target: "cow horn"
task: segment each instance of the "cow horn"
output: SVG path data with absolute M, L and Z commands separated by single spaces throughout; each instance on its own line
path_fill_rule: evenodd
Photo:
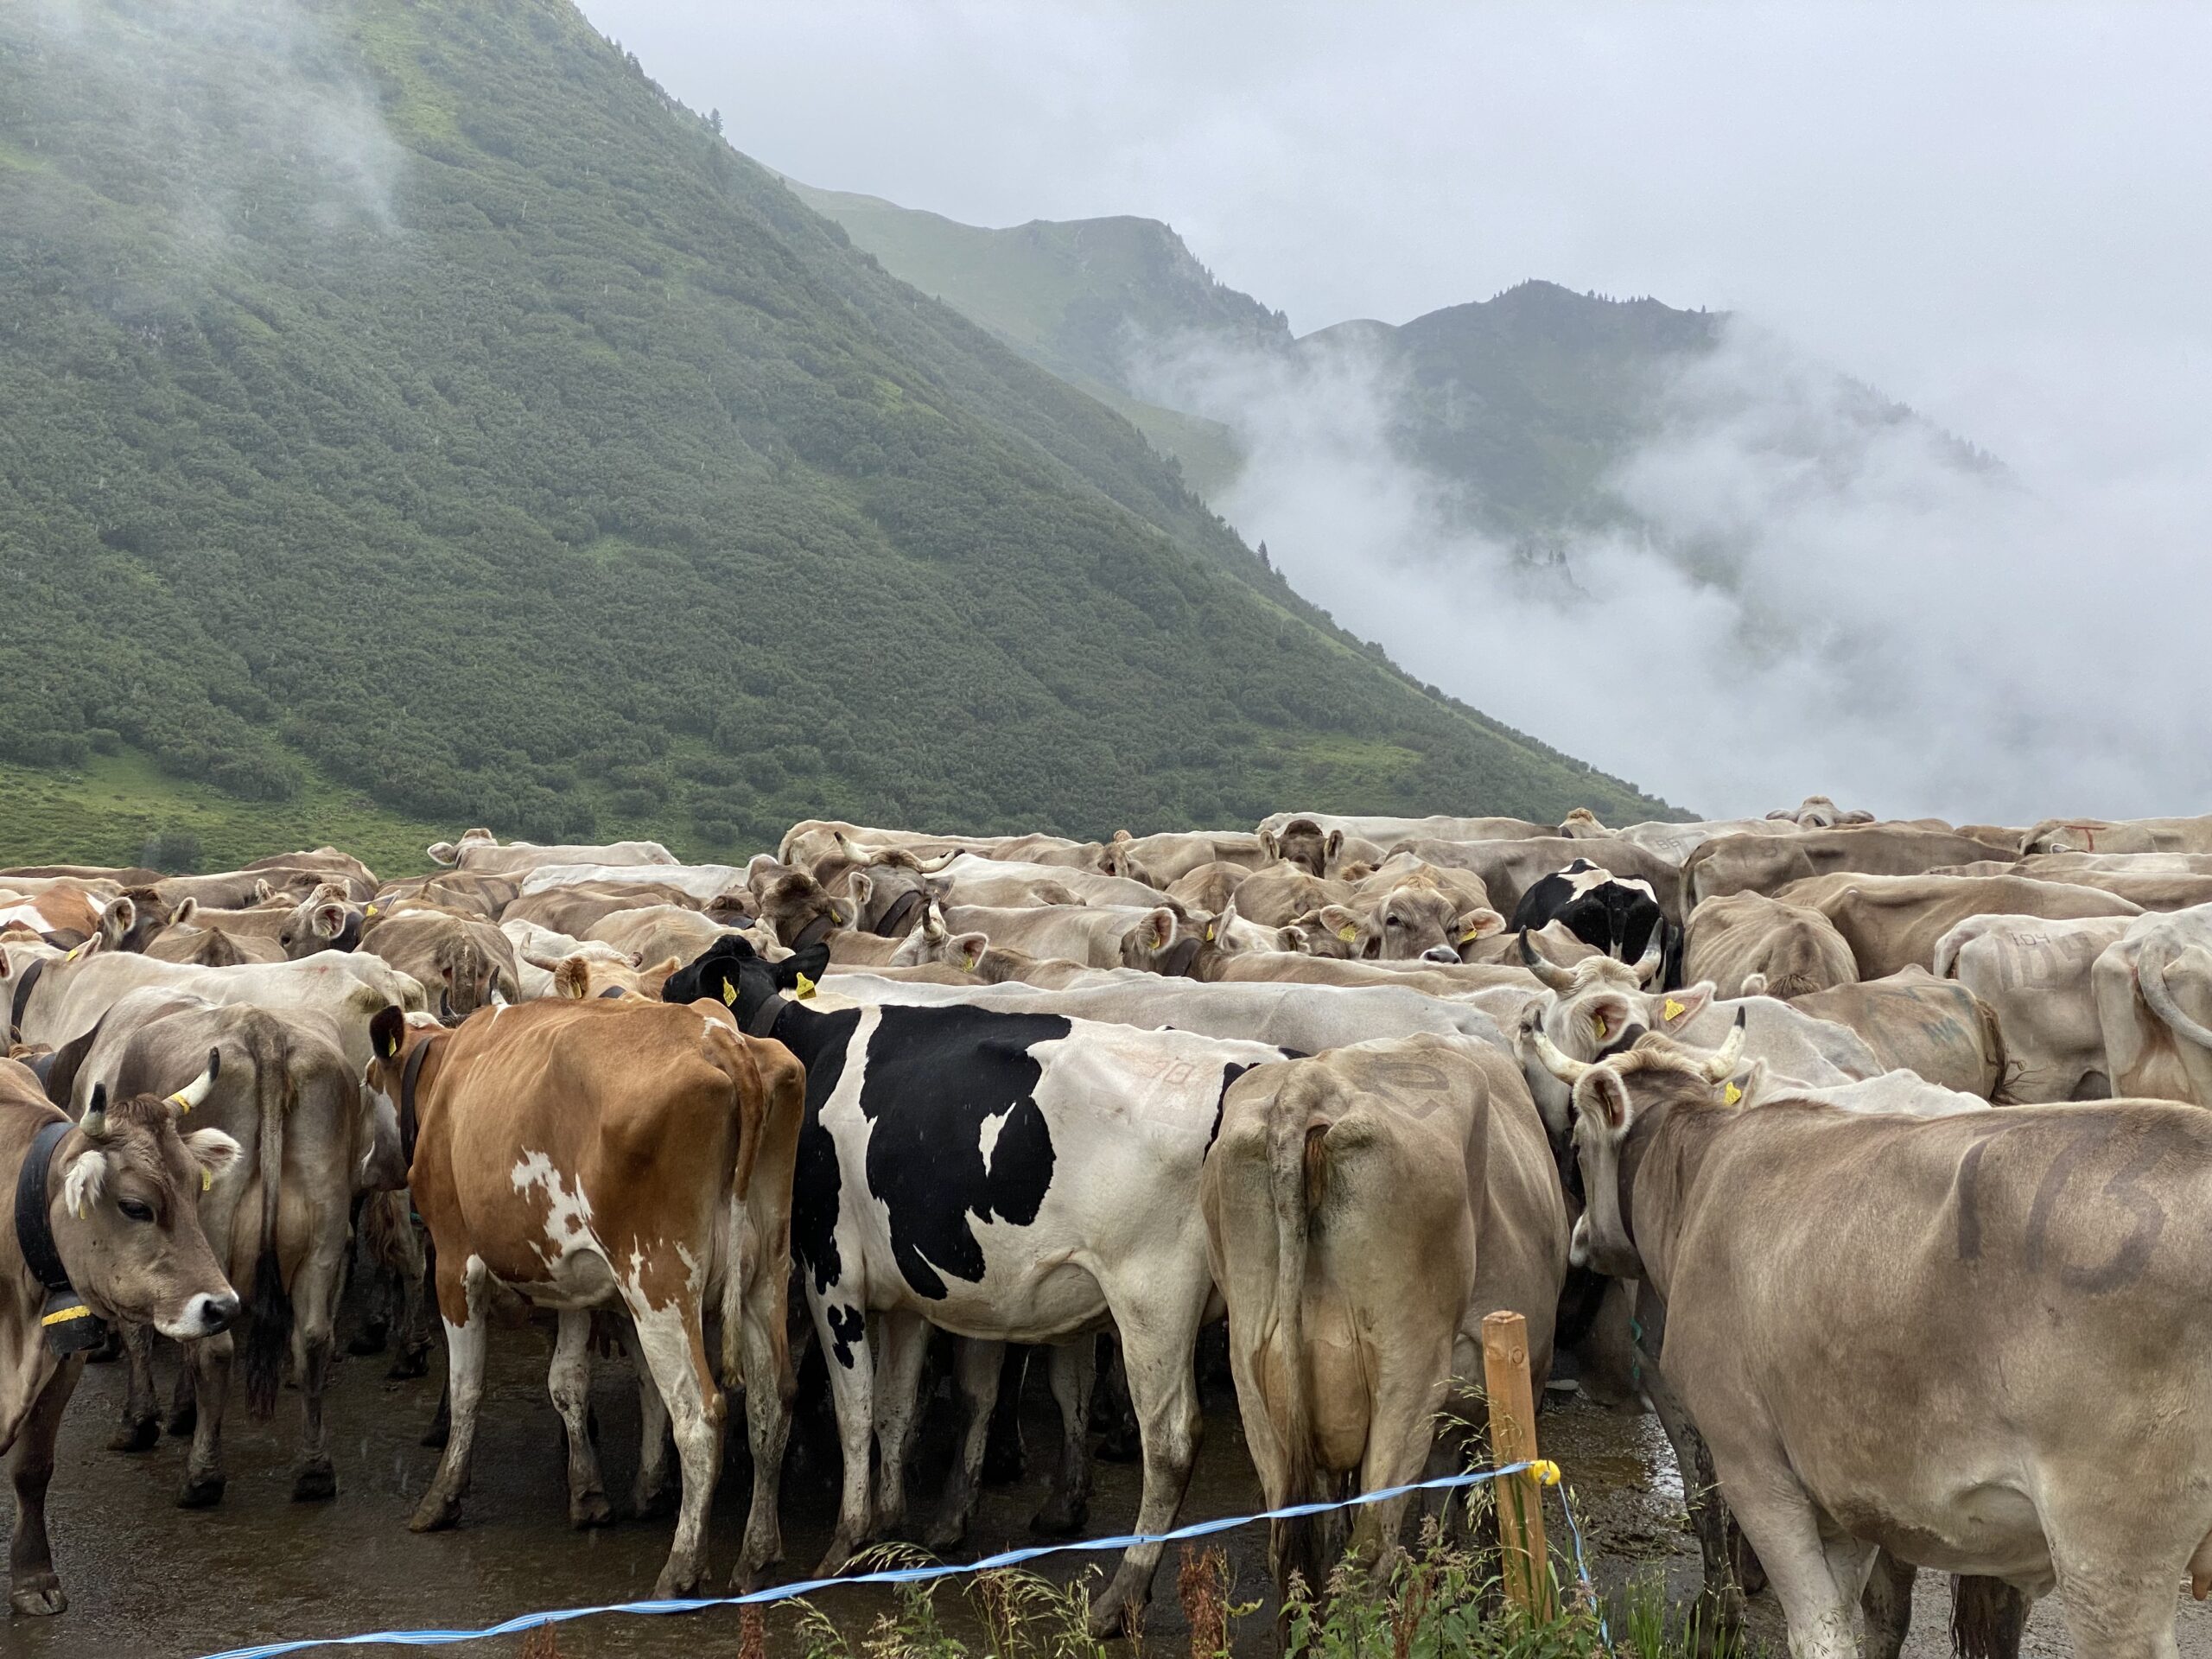
M 207 1068 L 194 1081 L 170 1096 L 181 1114 L 189 1112 L 203 1104 L 212 1092 L 220 1070 L 219 1050 L 210 1049 Z
M 442 1025 L 450 1027 L 459 1024 L 459 1017 L 454 1012 L 450 999 L 450 986 L 440 988 L 438 1018 Z
M 1523 963 L 1547 988 L 1555 991 L 1565 991 L 1573 985 L 1573 976 L 1571 972 L 1541 954 L 1534 946 L 1529 931 L 1525 926 L 1519 933 L 1519 947 Z
M 1554 1077 L 1571 1086 L 1576 1084 L 1593 1068 L 1592 1065 L 1569 1058 L 1555 1046 L 1539 1024 L 1529 1033 L 1539 1058 Z
M 941 873 L 961 854 L 961 848 L 950 849 L 931 859 L 917 859 L 918 867 L 925 874 Z
M 1639 985 L 1645 985 L 1662 969 L 1664 962 L 1664 935 L 1665 925 L 1662 921 L 1653 927 L 1648 941 L 1646 950 L 1633 966 Z
M 1723 1045 L 1711 1055 L 1707 1063 L 1707 1073 L 1711 1079 L 1717 1082 L 1728 1077 L 1735 1070 L 1745 1045 L 1747 1009 L 1739 1008 L 1734 1024 Z
M 107 1089 L 105 1083 L 95 1083 L 87 1109 L 79 1126 L 87 1139 L 95 1141 L 105 1141 L 108 1133 L 106 1111 Z

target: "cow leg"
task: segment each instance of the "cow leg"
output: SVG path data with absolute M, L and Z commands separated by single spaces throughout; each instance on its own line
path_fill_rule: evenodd
M 1193 1374 L 1194 1345 L 1204 1310 L 1205 1287 L 1181 1299 L 1180 1306 L 1160 1293 L 1172 1287 L 1145 1287 L 1148 1293 L 1115 1301 L 1122 1357 L 1142 1447 L 1143 1484 L 1134 1532 L 1155 1535 L 1172 1528 L 1193 1466 L 1202 1422 Z M 1090 1630 L 1101 1638 L 1138 1626 L 1163 1547 L 1151 1542 L 1130 1548 L 1109 1586 L 1090 1611 Z
M 639 1400 L 639 1462 L 632 1490 L 632 1510 L 639 1519 L 655 1518 L 668 1514 L 679 1505 L 680 1478 L 675 1464 L 669 1414 L 633 1329 L 625 1319 L 620 1339 L 634 1370 Z
M 234 1338 L 229 1332 L 186 1344 L 184 1362 L 192 1373 L 197 1400 L 197 1413 L 185 1479 L 177 1502 L 181 1508 L 206 1508 L 220 1503 L 227 1481 L 221 1467 L 221 1434 L 234 1354 Z
M 1631 1327 L 1637 1346 L 1637 1381 L 1653 1407 L 1675 1455 L 1688 1513 L 1700 1549 L 1703 1582 L 1697 1626 L 1708 1643 L 1716 1645 L 1731 1639 L 1740 1627 L 1744 1592 L 1731 1548 L 1731 1516 L 1719 1490 L 1709 1446 L 1661 1370 L 1658 1363 L 1666 1324 L 1666 1306 L 1649 1287 L 1638 1286 L 1636 1299 L 1637 1322 Z
M 1049 1351 L 1048 1380 L 1061 1420 L 1061 1445 L 1052 1488 L 1045 1507 L 1032 1522 L 1033 1530 L 1048 1535 L 1071 1535 L 1085 1524 L 1092 1471 L 1088 1436 L 1088 1421 L 1096 1375 L 1096 1341 L 1088 1335 L 1053 1346 Z
M 329 1451 L 323 1401 L 334 1348 L 335 1301 L 344 1263 L 342 1239 L 321 1239 L 291 1277 L 290 1291 L 295 1317 L 291 1344 L 292 1359 L 302 1395 L 303 1430 L 299 1456 L 295 1466 L 292 1497 L 295 1502 L 318 1501 L 335 1497 L 337 1487 Z
M 1866 1619 L 1865 1659 L 1899 1659 L 1910 1624 L 1913 1593 L 1917 1568 L 1884 1550 L 1878 1551 L 1859 1603 Z
M 683 1472 L 683 1495 L 670 1555 L 655 1585 L 654 1597 L 662 1599 L 688 1597 L 702 1587 L 707 1574 L 706 1524 L 721 1459 L 724 1402 L 706 1357 L 699 1310 L 681 1295 L 654 1309 L 641 1290 L 625 1294 L 639 1344 L 669 1414 Z
M 996 1403 L 989 1421 L 980 1479 L 985 1486 L 1009 1485 L 1020 1482 L 1027 1472 L 1027 1454 L 1021 1423 L 1020 1410 L 1029 1359 L 1035 1351 L 1027 1344 L 1007 1344 L 996 1395 Z
M 571 1526 L 581 1529 L 608 1525 L 613 1521 L 613 1509 L 604 1488 L 599 1460 L 588 1430 L 591 1375 L 590 1340 L 592 1316 L 588 1310 L 569 1309 L 559 1312 L 556 1343 L 549 1368 L 548 1391 L 564 1427 L 568 1457 L 569 1517 Z
M 427 1375 L 431 1334 L 429 1311 L 435 1297 L 435 1254 L 434 1243 L 421 1237 L 412 1218 L 407 1193 L 392 1194 L 400 1210 L 401 1219 L 397 1236 L 399 1298 L 398 1336 L 394 1359 L 387 1375 L 393 1379 L 407 1380 Z
M 920 1414 L 919 1379 L 930 1344 L 931 1326 L 916 1314 L 888 1311 L 879 1317 L 877 1342 L 880 1351 L 874 1377 L 876 1433 L 879 1453 L 876 1498 L 870 1535 L 878 1538 L 897 1536 L 904 1531 L 906 1514 L 906 1478 L 915 1431 Z
M 1373 1379 L 1366 1449 L 1359 1473 L 1360 1491 L 1370 1492 L 1422 1479 L 1436 1439 L 1436 1419 L 1445 1404 L 1451 1376 L 1454 1331 L 1438 1332 L 1424 1361 L 1418 1348 Z M 1351 1546 L 1354 1554 L 1380 1578 L 1389 1570 L 1413 1493 L 1357 1509 L 1352 1517 Z
M 843 1462 L 839 1516 L 832 1540 L 814 1575 L 826 1578 L 840 1573 L 865 1537 L 868 1520 L 872 1449 L 874 1443 L 874 1362 L 866 1317 L 855 1304 L 841 1300 L 848 1288 L 840 1283 L 821 1296 L 809 1291 L 809 1300 L 825 1362 Z M 839 1240 L 846 1261 L 858 1260 L 859 1241 Z
M 130 1452 L 150 1450 L 160 1439 L 160 1423 L 152 1367 L 154 1332 L 150 1325 L 125 1322 L 120 1325 L 120 1340 L 127 1366 L 127 1391 L 117 1431 L 109 1444 L 111 1450 Z
M 454 1526 L 459 1518 L 461 1501 L 468 1486 L 469 1470 L 482 1390 L 487 1336 L 486 1269 L 480 1259 L 471 1255 L 465 1262 L 439 1262 L 435 1287 L 447 1341 L 448 1364 L 447 1395 L 449 1426 L 442 1459 L 409 1524 L 417 1533 Z
M 791 1402 L 784 1396 L 773 1327 L 748 1315 L 741 1325 L 748 1446 L 753 1465 L 753 1490 L 743 1546 L 732 1587 L 741 1592 L 759 1587 L 760 1574 L 785 1558 L 779 1522 L 780 1477 L 793 1419 Z M 791 1358 L 795 1371 L 798 1357 Z
M 1117 1334 L 1103 1333 L 1099 1339 L 1106 1345 L 1109 1357 L 1103 1375 L 1103 1385 L 1094 1391 L 1094 1427 L 1102 1432 L 1096 1455 L 1109 1463 L 1136 1462 L 1142 1457 L 1139 1426 L 1132 1407 L 1122 1344 Z
M 963 1434 L 946 1482 L 939 1513 L 928 1535 L 928 1548 L 940 1555 L 957 1546 L 965 1537 L 976 1500 L 982 1464 L 1005 1366 L 1007 1345 L 1001 1342 L 961 1338 L 956 1341 L 956 1383 L 963 1414 Z
M 175 1437 L 183 1438 L 191 1436 L 196 1428 L 198 1407 L 195 1369 L 191 1363 L 181 1362 L 173 1381 L 170 1403 L 165 1424 L 167 1433 Z
M 81 1356 L 65 1359 L 41 1391 L 17 1430 L 10 1459 L 16 1512 L 10 1542 L 11 1606 L 16 1613 L 36 1616 L 58 1614 L 67 1610 L 68 1600 L 53 1568 L 44 1503 L 55 1463 L 55 1444 L 63 1414 L 84 1367 Z
M 1837 1567 L 1851 1562 L 1834 1560 L 1820 1535 L 1815 1507 L 1777 1447 L 1770 1456 L 1729 1459 L 1731 1497 L 1745 1535 L 1757 1550 L 1787 1619 L 1791 1659 L 1859 1659 L 1852 1613 L 1863 1586 L 1864 1568 L 1872 1560 L 1861 1554 L 1859 1576 L 1847 1589 L 1839 1581 Z

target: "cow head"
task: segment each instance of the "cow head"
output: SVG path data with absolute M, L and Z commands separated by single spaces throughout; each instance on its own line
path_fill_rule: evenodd
M 144 1323 L 177 1340 L 218 1335 L 236 1317 L 240 1306 L 200 1228 L 200 1195 L 240 1158 L 239 1143 L 219 1128 L 180 1132 L 180 1120 L 208 1097 L 219 1064 L 211 1052 L 209 1069 L 187 1088 L 167 1098 L 143 1095 L 111 1103 L 105 1084 L 95 1085 L 84 1118 L 57 1147 L 49 1175 L 49 1219 L 57 1250 L 76 1293 L 100 1316 Z
M 1294 818 L 1276 832 L 1260 832 L 1262 851 L 1317 878 L 1332 874 L 1341 860 L 1344 837 L 1342 830 L 1322 830 L 1318 823 L 1308 818 Z
M 1574 1230 L 1575 1263 L 1620 1279 L 1644 1279 L 1628 1209 L 1634 1198 L 1623 1193 L 1624 1148 L 1640 1127 L 1653 1128 L 1674 1109 L 1700 1109 L 1720 1104 L 1714 1093 L 1738 1067 L 1745 1037 L 1741 1013 L 1723 1046 L 1708 1053 L 1688 1047 L 1659 1033 L 1643 1032 L 1599 1062 L 1578 1060 L 1560 1052 L 1539 1029 L 1534 1041 L 1547 1074 L 1570 1091 L 1573 1146 L 1581 1173 L 1586 1207 Z M 1633 1183 L 1633 1164 L 1625 1171 Z
M 796 868 L 779 868 L 773 872 L 757 872 L 752 879 L 760 902 L 760 918 L 771 926 L 780 944 L 793 950 L 821 941 L 829 932 L 849 925 L 851 911 L 838 905 L 811 874 Z
M 741 938 L 722 938 L 690 964 L 666 976 L 660 991 L 663 1001 L 684 1004 L 710 999 L 729 1007 L 747 1031 L 764 1003 L 782 992 L 804 992 L 828 973 L 830 955 L 828 944 L 817 943 L 775 963 L 767 963 Z
M 1711 1002 L 1715 988 L 1711 982 L 1663 994 L 1647 992 L 1643 985 L 1657 966 L 1656 944 L 1639 964 L 1624 964 L 1607 957 L 1592 956 L 1566 969 L 1537 953 L 1525 931 L 1522 937 L 1523 961 L 1544 988 L 1524 1005 L 1516 1026 L 1516 1045 L 1524 1076 L 1556 1145 L 1563 1142 L 1569 1122 L 1568 1091 L 1541 1059 L 1543 1044 L 1579 1062 L 1592 1060 L 1637 1026 L 1671 1038 L 1679 1035 Z
M 1122 831 L 1100 851 L 1096 867 L 1102 874 L 1134 880 L 1155 887 L 1163 886 L 1149 872 L 1135 852 L 1127 832 Z
M 1446 953 L 1445 960 L 1459 961 L 1460 946 L 1503 931 L 1505 918 L 1484 906 L 1459 912 L 1448 896 L 1433 887 L 1417 883 L 1399 887 L 1359 909 L 1337 905 L 1324 906 L 1318 916 L 1324 929 L 1346 948 L 1344 954 L 1357 960 L 1414 961 L 1434 950 Z
M 854 869 L 847 878 L 845 890 L 853 925 L 883 938 L 905 938 L 918 925 L 930 900 L 930 887 L 917 858 L 900 849 L 891 849 L 876 855 L 866 868 Z
M 343 888 L 334 883 L 319 884 L 286 918 L 278 932 L 278 943 L 288 960 L 297 960 L 327 950 L 351 951 L 358 945 L 365 912 L 348 899 Z
M 581 952 L 563 957 L 554 968 L 552 995 L 575 1000 L 609 999 L 627 996 L 650 999 L 658 996 L 665 981 L 681 967 L 680 959 L 672 956 L 648 967 L 634 953 L 627 958 L 611 958 Z
M 437 979 L 428 988 L 435 993 L 439 1020 L 447 1026 L 454 1025 L 491 1001 L 499 965 L 461 923 L 454 923 L 442 931 L 432 948 L 432 965 Z
M 397 1191 L 405 1186 L 410 1172 L 401 1132 L 400 1107 L 405 1057 L 415 1046 L 438 1034 L 442 1028 L 433 1015 L 405 1013 L 396 1005 L 387 1004 L 372 1017 L 369 1028 L 371 1059 L 360 1083 L 371 1118 L 369 1145 L 356 1174 L 357 1189 L 369 1191 Z
M 1122 937 L 1120 950 L 1121 965 L 1177 977 L 1187 976 L 1204 943 L 1198 934 L 1180 932 L 1176 911 L 1164 905 L 1147 912 Z
M 1605 827 L 1592 811 L 1586 807 L 1578 807 L 1569 811 L 1558 827 L 1560 835 L 1570 837 L 1600 836 L 1607 833 Z
M 153 887 L 131 887 L 107 902 L 101 912 L 98 929 L 105 949 L 143 953 L 149 944 L 169 926 L 188 922 L 197 907 L 196 901 L 188 897 L 173 907 Z

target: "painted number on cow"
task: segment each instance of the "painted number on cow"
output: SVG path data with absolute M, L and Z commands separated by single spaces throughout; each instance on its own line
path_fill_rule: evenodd
M 2061 1285 L 2079 1294 L 2100 1294 L 2130 1287 L 2142 1277 L 2168 1219 L 2164 1205 L 2143 1183 L 2164 1157 L 2165 1148 L 2151 1136 L 2140 1136 L 2126 1161 L 2092 1195 L 2075 1192 L 2075 1178 L 2084 1161 L 2111 1144 L 2118 1130 L 2110 1121 L 2082 1124 L 2062 1142 L 2038 1183 L 2023 1228 L 2022 1264 L 2033 1274 L 2055 1264 Z M 1961 1261 L 1979 1261 L 1982 1257 L 1981 1164 L 1990 1145 L 2005 1126 L 1995 1125 L 1966 1153 L 1960 1166 L 1958 1254 Z M 2065 1240 L 2079 1231 L 2105 1232 L 2098 1224 L 2126 1217 L 2127 1231 L 2107 1260 L 2086 1264 L 2064 1260 Z M 2069 1224 L 2054 1242 L 2053 1223 L 2063 1217 Z

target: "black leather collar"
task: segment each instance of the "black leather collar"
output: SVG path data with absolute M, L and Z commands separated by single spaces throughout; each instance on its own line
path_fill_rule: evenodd
M 420 1127 L 416 1096 L 419 1075 L 430 1051 L 445 1039 L 442 1033 L 427 1037 L 410 1050 L 402 1065 L 398 1115 L 404 1160 L 410 1167 Z
M 30 996 L 42 974 L 48 959 L 42 957 L 34 960 L 25 970 L 16 985 L 10 1003 L 8 1035 L 10 1044 L 20 1042 L 22 1019 Z
M 880 937 L 897 938 L 901 925 L 924 902 L 925 895 L 923 890 L 916 888 L 901 894 L 888 909 L 871 931 Z
M 44 1288 L 51 1292 L 70 1293 L 72 1287 L 51 1231 L 48 1186 L 53 1158 L 59 1143 L 75 1125 L 65 1118 L 43 1124 L 37 1131 L 20 1169 L 15 1193 L 14 1225 L 25 1264 Z
M 804 950 L 818 943 L 839 925 L 834 913 L 825 912 L 815 918 L 804 927 L 792 942 L 791 948 L 794 952 Z
M 747 1034 L 754 1038 L 771 1039 L 782 1016 L 791 1006 L 791 1001 L 779 993 L 772 993 L 755 1013 L 747 1027 Z

